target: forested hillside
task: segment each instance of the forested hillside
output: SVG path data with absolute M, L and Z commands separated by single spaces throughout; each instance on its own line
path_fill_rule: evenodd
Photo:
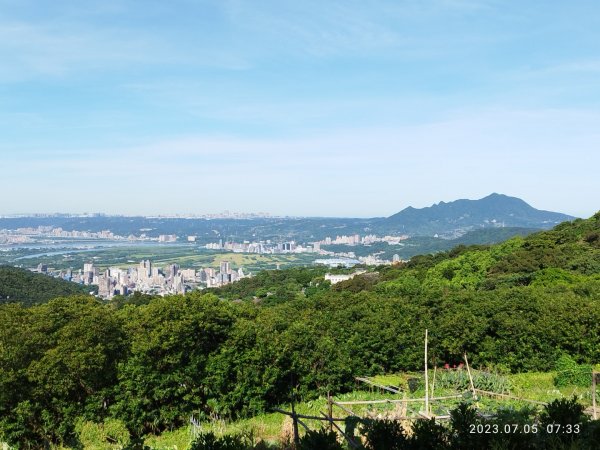
M 387 218 L 382 220 L 381 226 L 393 227 L 406 233 L 414 235 L 427 235 L 451 233 L 457 229 L 478 229 L 482 227 L 492 227 L 496 224 L 502 223 L 510 227 L 526 227 L 547 229 L 554 225 L 564 221 L 573 219 L 573 217 L 564 214 L 536 209 L 531 206 L 521 199 L 500 194 L 494 193 L 477 200 L 461 199 L 446 203 L 442 202 L 420 209 L 409 207 Z
M 458 247 L 446 253 L 417 257 L 399 266 L 385 266 L 333 286 L 324 280 L 324 268 L 269 271 L 217 290 L 163 298 L 134 297 L 105 304 L 89 297 L 63 298 L 29 308 L 18 305 L 0 305 L 0 436 L 11 442 L 68 442 L 74 438 L 77 420 L 103 422 L 110 418 L 121 420 L 134 436 L 184 425 L 191 417 L 236 417 L 256 414 L 291 399 L 292 391 L 305 400 L 330 391 L 340 393 L 354 388 L 353 376 L 419 369 L 423 362 L 423 330 L 429 329 L 431 364 L 458 363 L 466 350 L 473 366 L 514 372 L 551 370 L 562 355 L 569 354 L 579 363 L 600 363 L 600 212 L 590 219 L 564 223 L 554 229 L 490 246 Z
M 31 305 L 45 302 L 51 299 L 63 296 L 88 294 L 91 288 L 78 285 L 64 280 L 51 277 L 24 269 L 8 266 L 0 266 L 0 304 L 11 302 L 19 302 L 25 305 Z

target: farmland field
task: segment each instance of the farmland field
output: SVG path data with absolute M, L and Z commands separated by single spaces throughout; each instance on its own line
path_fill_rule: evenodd
M 316 256 L 309 254 L 245 254 L 214 250 L 208 250 L 193 244 L 158 244 L 141 243 L 137 244 L 125 243 L 121 245 L 94 245 L 82 243 L 79 247 L 74 246 L 54 248 L 22 248 L 0 252 L 0 264 L 17 265 L 27 268 L 34 268 L 40 263 L 45 264 L 52 269 L 61 270 L 68 269 L 79 270 L 86 262 L 92 262 L 101 269 L 109 267 L 119 267 L 123 268 L 136 264 L 140 261 L 148 259 L 158 266 L 177 264 L 185 268 L 217 267 L 221 261 L 230 261 L 235 268 L 243 267 L 245 271 L 255 272 L 267 269 L 276 269 L 278 264 L 280 268 L 312 264 Z

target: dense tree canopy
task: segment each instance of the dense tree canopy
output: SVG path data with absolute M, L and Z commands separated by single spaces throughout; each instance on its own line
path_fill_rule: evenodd
M 44 303 L 52 299 L 63 296 L 88 294 L 94 287 L 79 285 L 68 281 L 38 273 L 34 273 L 25 269 L 8 266 L 0 266 L 0 304 L 19 302 L 28 305 Z
M 68 442 L 76 437 L 74 431 L 78 418 L 99 422 L 109 419 L 120 419 L 134 435 L 177 427 L 189 419 L 189 415 L 229 417 L 251 415 L 290 400 L 293 392 L 302 398 L 352 389 L 354 376 L 421 368 L 423 329 L 430 329 L 431 362 L 438 364 L 458 362 L 466 350 L 473 365 L 520 371 L 552 369 L 561 357 L 568 354 L 578 363 L 598 363 L 600 354 L 600 213 L 591 218 L 561 225 L 553 230 L 487 247 L 459 247 L 447 253 L 417 257 L 402 265 L 382 267 L 333 287 L 324 280 L 322 267 L 265 272 L 222 289 L 162 298 L 134 298 L 106 304 L 89 297 L 58 298 L 46 304 L 29 307 L 14 304 L 0 305 L 0 436 L 11 443 Z

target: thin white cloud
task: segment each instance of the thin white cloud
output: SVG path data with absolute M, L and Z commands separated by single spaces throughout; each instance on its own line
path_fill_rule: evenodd
M 33 76 L 45 75 L 55 77 L 60 77 L 74 71 L 88 70 L 117 65 L 121 66 L 143 62 L 153 62 L 154 48 L 160 44 L 136 37 L 133 33 L 116 29 L 95 30 L 84 26 L 69 29 L 61 26 L 38 25 L 22 22 L 2 22 L 0 26 L 0 56 L 3 61 L 0 71 L 0 76 L 5 80 L 22 81 Z
M 441 40 L 439 34 L 428 31 L 434 24 L 445 25 L 450 14 L 451 19 L 461 21 L 476 12 L 499 13 L 495 2 L 479 0 L 460 0 L 401 2 L 379 1 L 372 2 L 356 1 L 338 1 L 322 2 L 314 1 L 269 3 L 232 0 L 222 3 L 223 10 L 234 27 L 250 34 L 262 36 L 265 45 L 260 48 L 240 46 L 258 59 L 264 59 L 267 52 L 270 56 L 284 52 L 293 58 L 302 57 L 370 57 L 375 54 L 395 58 L 417 58 L 446 57 L 453 53 L 464 51 L 465 44 L 477 45 L 505 39 L 503 34 L 485 34 L 463 27 L 460 33 L 445 36 Z
M 234 52 L 224 52 L 207 46 L 201 47 L 177 44 L 176 39 L 169 39 L 159 33 L 151 33 L 149 29 L 120 26 L 101 26 L 93 22 L 51 21 L 31 21 L 0 19 L 0 58 L 3 62 L 0 66 L 0 80 L 7 82 L 21 82 L 34 78 L 44 77 L 60 78 L 88 71 L 113 72 L 122 72 L 137 66 L 150 68 L 158 66 L 172 65 L 179 68 L 192 66 L 224 68 L 230 70 L 244 70 L 251 66 L 241 54 Z
M 225 137 L 193 137 L 171 140 L 130 148 L 82 151 L 79 156 L 39 162 L 23 159 L 11 162 L 11 171 L 0 183 L 4 190 L 20 182 L 17 174 L 27 171 L 30 176 L 27 182 L 45 190 L 48 202 L 56 204 L 54 210 L 69 209 L 55 192 L 69 185 L 75 192 L 91 185 L 98 194 L 89 197 L 90 209 L 111 211 L 113 199 L 146 185 L 171 187 L 169 189 L 153 188 L 150 196 L 154 201 L 142 202 L 148 212 L 162 212 L 160 205 L 169 204 L 169 210 L 190 211 L 190 198 L 202 192 L 204 197 L 194 211 L 201 212 L 220 210 L 224 200 L 218 194 L 220 185 L 228 194 L 225 202 L 229 208 L 238 210 L 265 209 L 264 198 L 273 200 L 271 212 L 285 214 L 380 215 L 390 214 L 407 205 L 426 206 L 440 200 L 482 196 L 494 191 L 523 197 L 538 207 L 585 215 L 593 212 L 596 192 L 600 190 L 595 171 L 600 163 L 600 133 L 592 125 L 600 122 L 600 113 L 594 111 L 554 110 L 507 111 L 495 110 L 430 124 L 388 128 L 338 130 L 329 134 L 296 139 L 248 139 Z M 334 196 L 337 200 L 334 208 L 329 204 Z

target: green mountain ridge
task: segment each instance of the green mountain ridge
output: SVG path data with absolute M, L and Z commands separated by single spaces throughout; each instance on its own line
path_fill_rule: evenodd
M 64 296 L 89 294 L 91 287 L 85 287 L 68 281 L 38 273 L 35 273 L 25 269 L 8 266 L 0 266 L 0 303 L 18 302 L 28 305 L 46 302 L 54 298 Z
M 443 202 L 427 207 L 418 209 L 409 207 L 379 222 L 378 225 L 397 229 L 411 235 L 427 235 L 452 233 L 458 230 L 468 230 L 498 226 L 502 225 L 510 227 L 540 228 L 547 229 L 561 222 L 574 219 L 574 217 L 565 214 L 535 209 L 524 201 L 518 198 L 495 193 L 478 200 L 461 199 L 447 203 Z
M 553 229 L 491 245 L 461 246 L 438 254 L 417 256 L 400 265 L 375 267 L 366 273 L 334 285 L 323 279 L 328 269 L 322 267 L 264 271 L 251 278 L 218 289 L 182 295 L 152 298 L 117 299 L 108 305 L 89 296 L 61 298 L 29 308 L 14 304 L 0 305 L 0 437 L 14 445 L 75 442 L 77 437 L 76 425 L 82 419 L 102 424 L 115 419 L 135 438 L 187 425 L 191 415 L 204 419 L 251 417 L 287 402 L 352 391 L 356 385 L 354 377 L 422 370 L 424 329 L 429 330 L 429 365 L 440 367 L 461 362 L 466 351 L 471 367 L 501 372 L 543 372 L 555 369 L 567 356 L 579 371 L 600 362 L 600 212 L 589 219 L 562 223 Z
M 157 237 L 162 234 L 175 234 L 179 236 L 195 235 L 198 243 L 215 242 L 219 240 L 260 240 L 309 242 L 339 235 L 363 234 L 407 234 L 411 236 L 433 236 L 437 234 L 447 237 L 457 237 L 468 231 L 500 227 L 516 227 L 548 229 L 563 221 L 575 219 L 569 215 L 535 209 L 521 199 L 500 194 L 493 194 L 478 200 L 463 199 L 445 203 L 441 202 L 433 206 L 420 209 L 409 207 L 389 217 L 359 218 L 345 217 L 269 217 L 246 219 L 221 218 L 217 219 L 103 216 L 85 217 L 56 216 L 44 217 L 0 217 L 0 229 L 16 229 L 22 227 L 59 227 L 65 230 L 83 230 L 93 232 L 108 230 L 122 236 L 139 235 L 142 229 L 148 236 Z

